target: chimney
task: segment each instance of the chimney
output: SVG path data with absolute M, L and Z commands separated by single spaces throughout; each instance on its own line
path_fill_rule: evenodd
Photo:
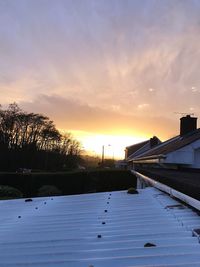
M 189 115 L 186 116 L 181 118 L 180 119 L 180 136 L 184 136 L 184 135 L 189 133 L 197 129 L 197 118 L 193 117 L 192 117 Z
M 154 137 L 150 138 L 150 148 L 152 148 L 160 143 L 160 141 L 156 136 L 152 136 Z

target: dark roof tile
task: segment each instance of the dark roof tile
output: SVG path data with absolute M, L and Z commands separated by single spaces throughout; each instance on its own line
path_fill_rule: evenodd
M 169 153 L 179 149 L 185 146 L 190 144 L 199 139 L 200 139 L 200 129 L 198 129 L 184 136 L 177 136 L 162 143 L 156 147 L 150 150 L 149 150 L 138 157 L 136 158 L 152 156 L 157 155 L 161 155 L 161 154 L 165 155 Z

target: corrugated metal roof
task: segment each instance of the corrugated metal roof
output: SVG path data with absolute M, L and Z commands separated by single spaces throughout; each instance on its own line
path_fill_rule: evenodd
M 190 267 L 200 266 L 200 246 L 198 242 L 198 238 L 193 236 L 192 229 L 200 229 L 200 218 L 197 213 L 186 207 L 155 188 L 139 189 L 139 194 L 133 195 L 128 194 L 124 191 L 108 193 L 101 193 L 71 196 L 65 196 L 49 198 L 37 198 L 30 202 L 20 200 L 0 201 L 0 211 L 1 215 L 0 226 L 0 266 L 8 267 L 27 266 L 40 267 L 44 266 L 53 267 L 82 267 L 86 266 L 103 267 L 157 266 Z M 154 247 L 144 247 L 146 243 L 151 243 Z

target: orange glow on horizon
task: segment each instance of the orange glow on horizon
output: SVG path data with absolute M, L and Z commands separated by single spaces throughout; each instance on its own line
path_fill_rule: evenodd
M 142 135 L 141 136 L 135 135 L 135 136 L 130 135 L 118 134 L 101 134 L 82 131 L 72 130 L 68 131 L 71 132 L 76 139 L 80 141 L 82 145 L 85 152 L 86 153 L 95 156 L 101 156 L 102 152 L 102 146 L 104 146 L 105 150 L 105 158 L 123 159 L 125 152 L 124 154 L 125 147 L 136 143 L 141 142 L 149 138 L 150 137 Z

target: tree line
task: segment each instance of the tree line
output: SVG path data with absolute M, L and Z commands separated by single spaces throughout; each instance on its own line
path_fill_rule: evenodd
M 8 105 L 8 108 L 4 109 L 0 106 L 0 171 L 8 170 L 12 171 L 21 168 L 25 168 L 43 170 L 59 170 L 75 168 L 81 159 L 80 155 L 81 149 L 80 143 L 72 137 L 71 133 L 61 134 L 52 120 L 42 114 L 24 112 L 16 103 Z

